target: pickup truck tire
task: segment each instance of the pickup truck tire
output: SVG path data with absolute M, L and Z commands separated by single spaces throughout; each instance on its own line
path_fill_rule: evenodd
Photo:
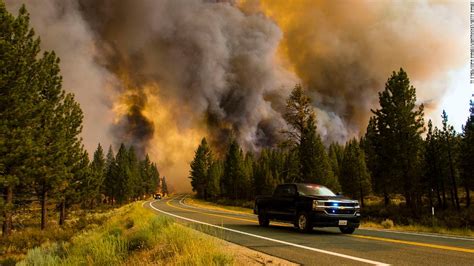
M 264 227 L 268 227 L 270 222 L 270 221 L 267 216 L 265 210 L 258 209 L 258 221 L 260 226 Z
M 353 227 L 347 226 L 349 227 L 339 227 L 340 231 L 344 234 L 352 234 L 355 230 L 357 228 Z
M 304 232 L 307 233 L 311 231 L 312 231 L 313 228 L 310 220 L 310 216 L 305 212 L 301 212 L 297 214 L 296 226 L 300 232 Z

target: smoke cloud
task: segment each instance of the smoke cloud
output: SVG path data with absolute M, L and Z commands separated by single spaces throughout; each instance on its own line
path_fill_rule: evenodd
M 133 89 L 142 90 L 147 84 L 154 83 L 160 88 L 153 92 L 163 99 L 175 99 L 177 109 L 181 106 L 190 106 L 194 114 L 179 117 L 179 123 L 187 123 L 193 119 L 207 119 L 211 138 L 216 142 L 224 141 L 219 137 L 230 130 L 234 130 L 240 143 L 249 149 L 254 150 L 261 146 L 261 142 L 268 144 L 275 143 L 277 139 L 274 129 L 284 126 L 280 113 L 272 105 L 281 106 L 281 99 L 285 98 L 288 89 L 296 83 L 296 78 L 277 63 L 275 55 L 282 33 L 276 24 L 260 14 L 246 15 L 233 5 L 224 2 L 175 0 L 155 1 L 100 1 L 83 0 L 81 4 L 83 14 L 97 32 L 98 44 L 102 49 L 107 68 L 121 77 L 123 70 L 131 80 Z M 143 121 L 138 112 L 127 117 L 127 124 L 135 124 Z M 135 139 L 146 142 L 148 138 L 139 129 L 131 133 Z M 139 91 L 132 106 L 140 106 L 140 102 L 148 96 Z M 137 127 L 129 127 L 124 130 L 132 131 Z
M 263 13 L 276 21 L 285 34 L 280 46 L 279 53 L 285 59 L 289 66 L 312 92 L 315 106 L 328 113 L 320 115 L 321 120 L 328 118 L 328 122 L 321 121 L 329 131 L 340 132 L 327 138 L 334 140 L 345 140 L 350 135 L 363 133 L 368 121 L 369 109 L 375 107 L 378 100 L 377 92 L 381 90 L 392 71 L 404 68 L 417 88 L 418 100 L 430 109 L 435 109 L 448 88 L 449 70 L 458 69 L 467 63 L 466 56 L 468 49 L 468 4 L 455 1 L 383 1 L 337 0 L 333 1 L 315 0 L 281 1 L 265 0 L 244 0 L 239 4 L 248 13 Z M 334 115 L 338 123 L 332 123 Z
M 67 0 L 31 1 L 25 1 L 35 29 L 41 37 L 43 48 L 56 51 L 60 55 L 65 88 L 74 92 L 85 113 L 84 139 L 89 152 L 100 142 L 105 145 L 123 142 L 134 145 L 141 155 L 148 153 L 159 164 L 160 170 L 174 186 L 183 190 L 189 189 L 188 165 L 202 136 L 207 136 L 216 147 L 220 147 L 232 133 L 246 150 L 255 151 L 263 147 L 275 145 L 282 137 L 280 132 L 287 126 L 282 117 L 286 98 L 296 83 L 301 83 L 310 92 L 318 119 L 318 130 L 326 144 L 335 141 L 341 142 L 364 132 L 371 108 L 376 107 L 377 95 L 392 71 L 404 67 L 418 90 L 419 101 L 434 109 L 447 89 L 445 81 L 448 72 L 463 65 L 467 46 L 458 36 L 469 36 L 466 27 L 468 6 L 454 2 L 422 1 L 393 2 L 383 1 L 324 1 L 310 0 L 288 1 L 253 0 L 230 1 L 192 0 L 121 0 Z M 7 0 L 7 7 L 14 12 L 20 7 L 17 1 Z

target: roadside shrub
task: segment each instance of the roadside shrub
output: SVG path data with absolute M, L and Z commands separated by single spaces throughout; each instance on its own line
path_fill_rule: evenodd
M 129 216 L 126 220 L 124 225 L 126 229 L 131 229 L 134 225 L 134 220 L 132 220 Z
M 28 251 L 28 252 L 25 259 L 17 264 L 17 265 L 22 266 L 33 265 L 37 266 L 41 266 L 46 265 L 44 266 L 55 265 L 59 265 L 60 259 L 60 258 L 51 252 L 47 249 L 44 249 L 37 247 Z
M 389 229 L 393 227 L 394 225 L 393 221 L 389 219 L 385 219 L 385 220 L 381 222 L 381 224 L 385 229 Z
M 122 235 L 122 229 L 117 227 L 112 227 L 112 228 L 108 230 L 108 234 L 111 236 L 118 237 Z
M 92 240 L 86 238 L 82 239 L 79 243 L 75 243 L 76 245 L 71 251 L 70 255 L 74 257 L 83 258 L 83 263 L 91 265 L 116 265 L 120 263 L 126 256 L 127 252 L 127 246 L 126 242 L 122 237 L 108 236 L 104 236 L 99 238 Z
M 144 229 L 142 229 L 130 235 L 128 239 L 128 249 L 129 251 L 133 251 L 142 249 L 146 249 L 150 248 L 153 244 L 153 234 L 150 230 Z
M 3 260 L 0 260 L 0 265 L 7 266 L 15 266 L 17 262 L 15 259 L 11 258 L 7 258 Z

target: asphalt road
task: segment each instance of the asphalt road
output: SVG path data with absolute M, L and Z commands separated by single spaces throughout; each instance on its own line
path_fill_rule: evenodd
M 430 234 L 409 233 L 380 230 L 359 229 L 352 235 L 341 234 L 337 228 L 316 228 L 312 233 L 306 234 L 296 231 L 292 225 L 271 222 L 270 227 L 265 228 L 259 227 L 255 215 L 205 209 L 187 205 L 183 200 L 186 195 L 179 195 L 173 198 L 147 202 L 144 206 L 151 209 L 158 214 L 170 216 L 182 223 L 199 230 L 231 242 L 303 265 L 402 265 L 474 265 L 474 238 L 464 237 L 454 237 Z

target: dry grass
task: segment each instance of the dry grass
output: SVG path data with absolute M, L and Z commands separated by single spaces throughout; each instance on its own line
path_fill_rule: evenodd
M 47 242 L 38 247 L 29 250 L 25 258 L 19 265 L 157 265 L 229 265 L 234 263 L 234 257 L 228 254 L 217 245 L 211 237 L 175 223 L 171 219 L 156 215 L 141 206 L 141 203 L 135 203 L 116 209 L 104 224 L 94 229 L 88 230 L 74 237 L 68 242 Z
M 249 208 L 219 204 L 198 199 L 194 197 L 189 197 L 185 199 L 185 203 L 193 206 L 210 209 L 215 210 L 225 211 L 239 213 L 253 214 L 253 209 Z

